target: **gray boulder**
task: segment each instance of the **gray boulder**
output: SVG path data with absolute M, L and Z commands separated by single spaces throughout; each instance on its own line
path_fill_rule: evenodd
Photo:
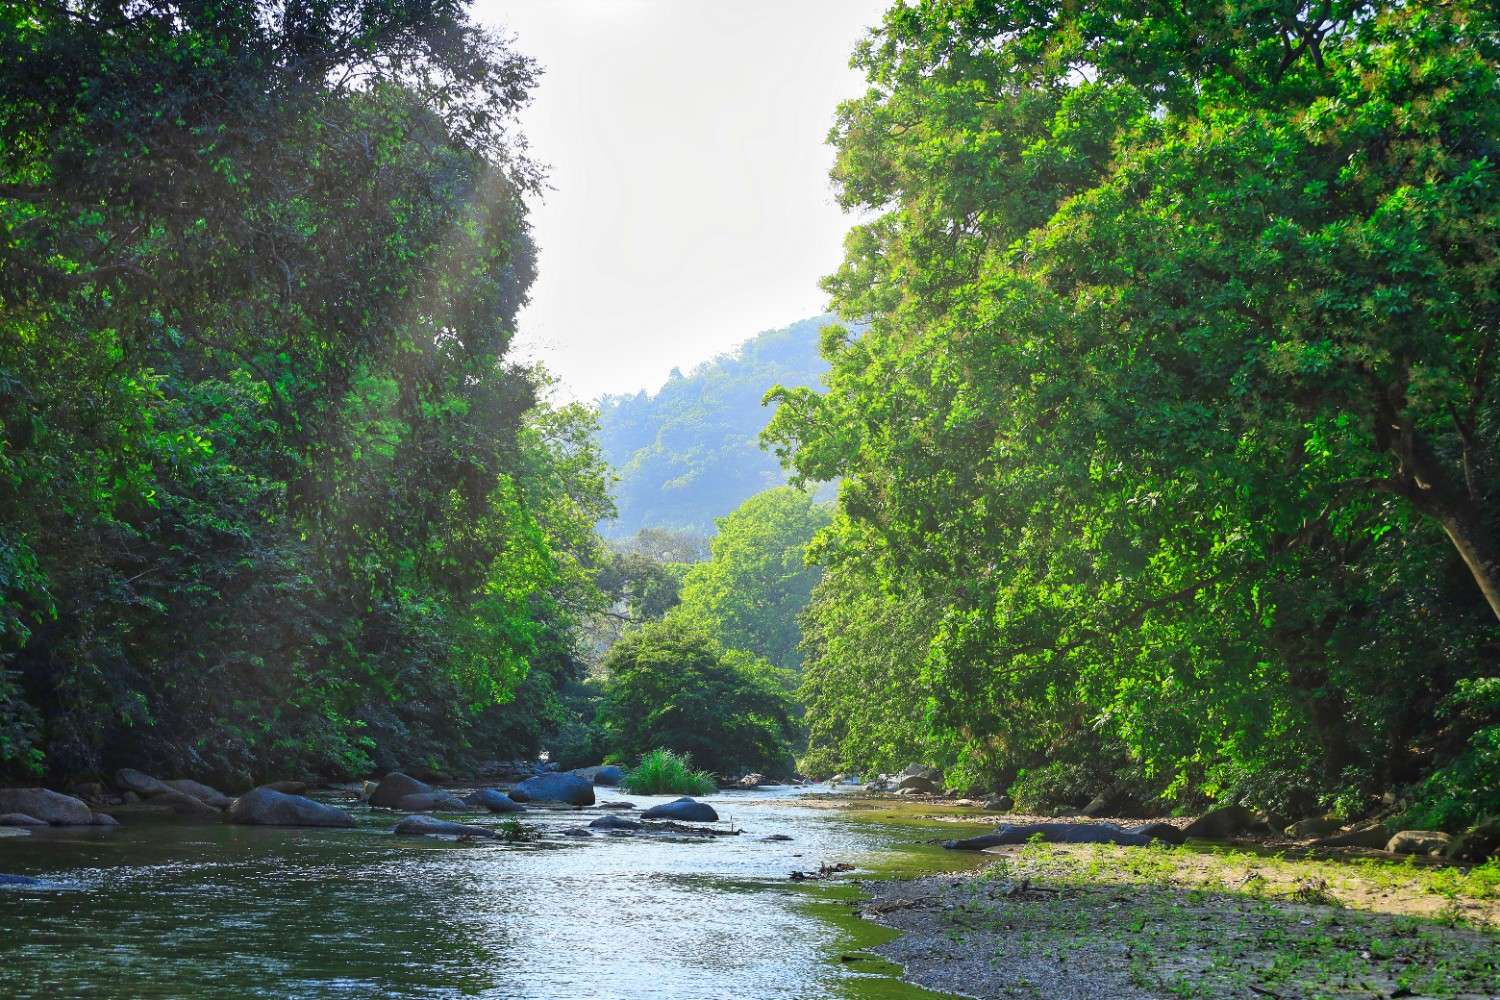
M 461 801 L 468 806 L 483 808 L 493 813 L 507 813 L 525 811 L 525 806 L 515 801 L 504 793 L 492 788 L 477 789 Z
M 955 850 L 984 850 L 990 847 L 1028 843 L 1039 834 L 1043 841 L 1053 843 L 1108 843 L 1126 846 L 1145 846 L 1151 842 L 1148 836 L 1131 832 L 1110 824 L 1056 823 L 1038 823 L 1034 824 L 1003 824 L 992 833 L 966 839 L 945 841 L 943 847 Z
M 391 830 L 394 835 L 405 836 L 434 835 L 453 836 L 495 837 L 495 832 L 485 827 L 446 821 L 423 815 L 417 815 L 404 818 Z
M 605 786 L 617 786 L 624 780 L 624 770 L 616 765 L 600 765 L 575 769 L 570 772 L 596 785 Z
M 1230 805 L 1208 811 L 1193 821 L 1184 831 L 1184 837 L 1211 840 L 1227 840 L 1253 831 L 1264 826 L 1264 822 L 1248 809 L 1239 805 Z
M 1010 796 L 1001 794 L 992 797 L 984 802 L 984 808 L 989 811 L 1009 812 L 1014 806 L 1014 802 Z
M 1380 821 L 1370 820 L 1355 825 L 1333 835 L 1314 840 L 1313 847 L 1354 847 L 1375 850 L 1384 850 L 1390 839 L 1390 833 Z
M 434 787 L 400 772 L 391 772 L 382 779 L 369 799 L 369 805 L 386 808 L 400 808 L 400 801 L 408 796 L 434 792 Z
M 1305 839 L 1323 837 L 1336 833 L 1343 825 L 1337 818 L 1325 815 L 1306 818 L 1291 825 L 1284 829 L 1287 835 L 1296 839 Z
M 1444 855 L 1451 846 L 1452 838 L 1447 833 L 1435 831 L 1407 830 L 1397 832 L 1388 840 L 1385 850 L 1391 853 L 1419 855 L 1432 857 Z
M 405 796 L 398 801 L 396 808 L 403 811 L 418 812 L 429 812 L 437 810 L 450 811 L 464 811 L 469 808 L 463 800 L 448 792 L 440 790 L 416 793 Z
M 298 795 L 283 793 L 268 787 L 262 787 L 253 790 L 235 800 L 229 811 L 229 821 L 236 824 L 346 828 L 356 826 L 353 817 L 342 809 Z
M 259 786 L 290 795 L 303 795 L 308 791 L 310 786 L 307 782 L 298 780 L 279 780 Z
M 176 791 L 190 795 L 217 809 L 227 809 L 233 802 L 232 798 L 209 786 L 191 779 L 176 779 L 166 781 L 165 785 Z
M 636 809 L 635 804 L 627 801 L 612 801 L 598 804 L 598 808 L 608 810 L 632 810 Z
M 624 818 L 616 815 L 606 815 L 593 820 L 589 825 L 591 829 L 610 830 L 639 830 L 644 826 L 641 822 Z
M 210 819 L 220 818 L 221 810 L 187 793 L 168 788 L 166 792 L 150 796 L 146 801 L 146 805 L 157 808 L 165 808 L 180 816 Z
M 914 763 L 910 764 L 900 773 L 899 777 L 922 777 L 934 784 L 941 784 L 943 777 L 942 771 L 938 768 L 933 766 Z
M 687 822 L 717 822 L 719 818 L 715 810 L 707 804 L 698 801 L 690 797 L 680 797 L 674 801 L 649 808 L 641 814 L 643 819 L 666 819 Z
M 136 793 L 144 798 L 148 798 L 175 791 L 170 785 L 144 772 L 131 768 L 122 768 L 116 772 L 115 783 L 122 790 Z
M 743 776 L 735 783 L 737 787 L 745 789 L 753 789 L 765 785 L 769 783 L 765 775 L 760 773 L 751 773 Z
M 934 794 L 942 790 L 934 781 L 923 775 L 908 775 L 901 778 L 896 786 L 897 791 L 918 794 Z
M 47 822 L 30 815 L 21 813 L 7 813 L 0 816 L 0 826 L 17 827 L 39 827 L 48 826 Z
M 69 825 L 84 826 L 92 824 L 93 816 L 88 806 L 80 799 L 43 788 L 0 789 L 0 814 L 13 813 L 28 815 L 52 825 Z
M 112 827 L 121 825 L 113 816 L 103 813 L 97 812 L 93 814 L 93 821 L 91 825 L 103 827 Z
M 512 799 L 519 802 L 542 801 L 560 802 L 580 806 L 594 805 L 595 801 L 594 786 L 592 782 L 572 773 L 547 773 L 534 776 L 518 784 L 509 794 Z
M 1164 822 L 1150 822 L 1126 828 L 1127 832 L 1177 845 L 1183 844 L 1187 840 L 1184 830 L 1172 824 Z

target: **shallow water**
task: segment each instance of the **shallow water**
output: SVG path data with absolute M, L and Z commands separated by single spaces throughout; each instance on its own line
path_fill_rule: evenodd
M 361 808 L 357 830 L 289 830 L 137 819 L 113 830 L 58 831 L 0 841 L 0 872 L 44 877 L 47 888 L 0 888 L 0 996 L 37 996 L 660 998 L 772 998 L 932 996 L 837 960 L 849 943 L 787 873 L 829 861 L 917 869 L 939 865 L 940 850 L 918 844 L 930 831 L 890 817 L 817 807 L 819 790 L 780 788 L 710 797 L 723 822 L 743 829 L 741 836 L 670 841 L 640 836 L 564 837 L 604 811 L 533 809 L 520 817 L 541 839 L 515 845 L 390 836 L 394 814 Z M 643 808 L 666 799 L 601 789 L 601 801 L 626 799 Z M 792 842 L 765 843 L 761 836 L 790 834 Z M 467 822 L 501 824 L 504 817 L 463 818 Z

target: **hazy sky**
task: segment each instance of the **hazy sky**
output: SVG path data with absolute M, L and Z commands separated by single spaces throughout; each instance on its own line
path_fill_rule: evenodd
M 827 304 L 816 280 L 836 267 L 848 221 L 835 204 L 827 175 L 833 154 L 824 141 L 838 101 L 862 91 L 863 79 L 848 67 L 849 55 L 867 26 L 877 22 L 887 0 L 478 0 L 479 17 L 516 35 L 517 48 L 541 61 L 546 73 L 523 122 L 535 158 L 549 165 L 552 190 L 534 210 L 533 223 L 540 248 L 540 277 L 521 322 L 520 356 L 543 359 L 578 399 L 659 386 L 675 365 L 685 371 L 760 331 L 816 314 Z

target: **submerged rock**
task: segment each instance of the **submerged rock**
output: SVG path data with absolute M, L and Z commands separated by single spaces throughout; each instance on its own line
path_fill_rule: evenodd
M 955 850 L 984 850 L 995 846 L 1025 844 L 1039 835 L 1043 841 L 1053 843 L 1108 843 L 1126 846 L 1144 846 L 1150 843 L 1150 837 L 1109 824 L 1057 823 L 1037 823 L 1033 824 L 1003 824 L 992 833 L 970 838 L 946 841 L 942 846 Z
M 593 829 L 612 830 L 640 830 L 644 825 L 639 821 L 627 819 L 616 815 L 606 815 L 593 820 L 588 826 Z
M 400 772 L 391 772 L 382 779 L 369 799 L 369 805 L 386 808 L 400 808 L 400 801 L 406 797 L 435 791 L 432 786 Z
M 405 836 L 431 835 L 493 837 L 496 833 L 487 827 L 451 822 L 424 815 L 417 815 L 404 818 L 391 830 L 394 835 Z
M 715 810 L 707 804 L 685 796 L 670 802 L 649 808 L 641 814 L 643 819 L 665 819 L 689 822 L 717 822 L 719 818 Z
M 71 825 L 84 826 L 93 824 L 93 815 L 88 805 L 80 799 L 43 788 L 13 788 L 0 790 L 0 813 L 16 813 L 31 816 L 51 825 Z
M 525 805 L 515 801 L 504 793 L 492 788 L 477 789 L 461 801 L 468 806 L 484 808 L 493 813 L 507 813 L 525 811 Z
M 583 806 L 592 805 L 596 802 L 593 782 L 572 773 L 548 773 L 535 776 L 520 783 L 510 793 L 510 797 L 518 802 L 551 801 Z
M 342 809 L 298 795 L 283 793 L 269 787 L 259 787 L 236 799 L 229 811 L 229 821 L 237 824 L 347 828 L 355 826 L 354 818 Z
M 112 816 L 104 813 L 97 812 L 93 814 L 92 826 L 109 827 L 120 826 L 119 821 Z

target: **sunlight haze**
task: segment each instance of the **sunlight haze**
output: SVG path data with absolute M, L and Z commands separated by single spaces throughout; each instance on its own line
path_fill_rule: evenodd
M 753 335 L 823 311 L 827 302 L 816 282 L 837 266 L 848 221 L 836 204 L 827 174 L 834 154 L 824 142 L 838 102 L 862 91 L 862 77 L 847 66 L 850 53 L 885 7 L 875 0 L 820 0 L 816 2 L 702 3 L 683 0 L 491 0 L 476 7 L 479 18 L 515 36 L 517 49 L 539 60 L 546 72 L 522 123 L 534 157 L 548 166 L 550 192 L 532 211 L 541 273 L 520 321 L 517 355 L 542 360 L 562 379 L 564 395 L 585 398 L 660 386 L 675 366 L 687 370 Z

